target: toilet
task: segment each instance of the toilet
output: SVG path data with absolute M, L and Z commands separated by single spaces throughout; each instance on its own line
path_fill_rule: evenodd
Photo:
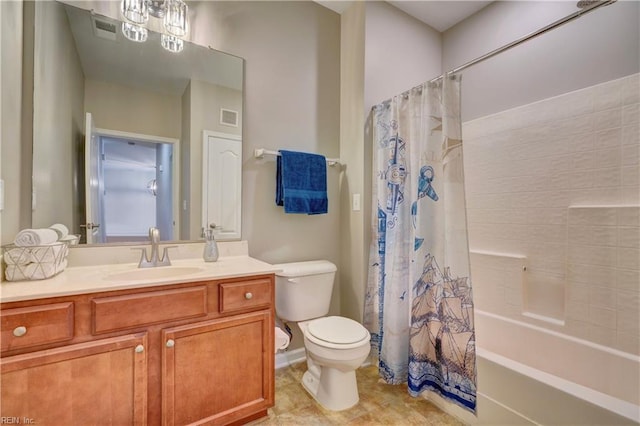
M 276 315 L 285 322 L 296 322 L 303 334 L 307 361 L 307 370 L 302 377 L 302 385 L 324 408 L 336 411 L 347 409 L 355 405 L 359 400 L 355 371 L 368 357 L 370 350 L 370 332 L 359 323 L 346 317 L 328 316 L 335 274 L 337 269 L 333 263 L 323 260 L 273 265 L 282 270 L 276 276 Z

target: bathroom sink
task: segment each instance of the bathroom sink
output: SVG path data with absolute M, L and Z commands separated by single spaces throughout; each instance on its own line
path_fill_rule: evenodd
M 109 274 L 104 277 L 104 279 L 116 281 L 131 280 L 144 280 L 170 278 L 197 273 L 202 271 L 203 269 L 199 267 L 182 267 L 178 266 L 174 267 L 170 266 L 168 267 L 146 268 L 135 269 Z

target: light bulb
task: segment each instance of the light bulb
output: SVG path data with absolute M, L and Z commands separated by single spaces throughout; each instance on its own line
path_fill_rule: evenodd
M 183 40 L 171 35 L 163 34 L 161 36 L 161 43 L 162 47 L 169 51 L 173 53 L 178 53 L 182 51 L 184 46 Z
M 187 34 L 188 28 L 188 7 L 184 1 L 180 0 L 166 0 L 166 11 L 164 19 L 164 25 L 167 32 L 172 35 L 178 37 L 183 37 Z
M 125 36 L 128 39 L 135 42 L 146 42 L 148 35 L 148 30 L 145 28 L 138 25 L 133 24 L 124 22 L 122 24 L 122 32 Z
M 134 24 L 143 25 L 147 22 L 149 18 L 149 14 L 147 0 L 121 0 L 121 12 L 124 18 L 128 21 Z

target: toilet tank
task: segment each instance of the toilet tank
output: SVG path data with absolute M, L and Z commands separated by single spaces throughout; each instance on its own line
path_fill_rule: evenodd
M 307 320 L 324 316 L 328 313 L 330 305 L 335 275 L 337 268 L 333 263 L 325 260 L 312 261 L 278 264 L 274 265 L 283 271 L 276 273 L 276 287 L 275 291 L 276 307 L 276 315 L 283 320 L 295 322 Z

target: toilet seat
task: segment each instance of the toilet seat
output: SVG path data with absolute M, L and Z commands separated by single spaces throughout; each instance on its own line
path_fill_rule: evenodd
M 361 346 L 370 340 L 370 335 L 367 329 L 357 322 L 348 318 L 336 316 L 330 316 L 317 319 L 309 322 L 306 327 L 305 337 L 318 345 L 329 348 L 342 349 L 348 349 Z

